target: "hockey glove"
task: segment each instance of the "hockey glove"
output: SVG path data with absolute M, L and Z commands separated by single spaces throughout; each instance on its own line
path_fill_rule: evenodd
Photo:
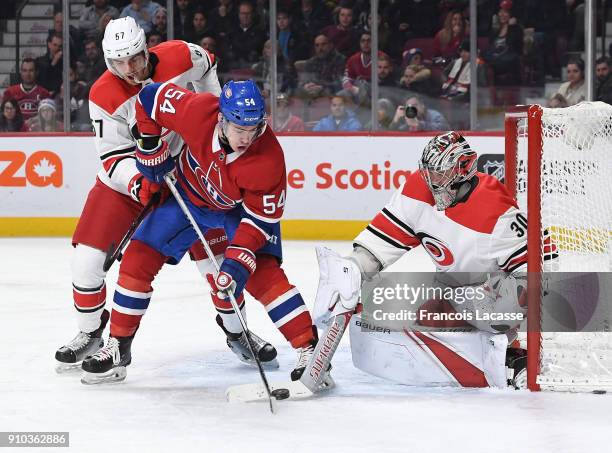
M 226 250 L 224 259 L 220 267 L 220 270 L 216 278 L 211 274 L 207 274 L 207 279 L 213 290 L 220 297 L 224 298 L 227 291 L 232 291 L 236 297 L 239 297 L 242 293 L 249 277 L 255 272 L 256 266 L 256 258 L 254 253 L 248 249 L 234 246 L 229 246 Z
M 158 183 L 163 183 L 166 174 L 174 170 L 175 166 L 174 160 L 170 154 L 168 144 L 157 137 L 155 145 L 150 136 L 137 140 L 136 162 L 136 166 L 138 170 L 144 177 L 153 182 Z
M 141 174 L 136 174 L 130 181 L 128 185 L 128 189 L 130 197 L 144 206 L 148 204 L 152 197 L 159 193 L 158 200 L 155 204 L 155 206 L 160 205 L 169 197 L 169 189 L 164 185 L 153 183 L 147 179 Z

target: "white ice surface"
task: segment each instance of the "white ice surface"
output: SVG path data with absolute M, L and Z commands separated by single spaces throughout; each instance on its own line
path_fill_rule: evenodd
M 155 294 L 132 347 L 133 359 L 125 383 L 95 387 L 81 385 L 78 374 L 56 376 L 53 367 L 54 350 L 76 334 L 71 295 L 70 270 L 71 247 L 68 239 L 0 239 L 0 431 L 70 431 L 70 449 L 74 452 L 136 452 L 265 453 L 372 452 L 521 452 L 590 453 L 612 451 L 612 398 L 608 395 L 533 393 L 516 391 L 408 388 L 364 374 L 353 367 L 346 338 L 334 359 L 334 374 L 338 387 L 328 395 L 310 401 L 280 401 L 278 414 L 270 415 L 265 404 L 227 404 L 223 394 L 228 385 L 258 382 L 256 370 L 240 364 L 226 348 L 223 335 L 214 322 L 214 310 L 193 264 L 186 260 L 177 266 L 165 266 L 155 283 Z M 313 242 L 285 242 L 285 269 L 291 281 L 298 286 L 310 305 L 316 289 L 317 273 Z M 280 352 L 281 369 L 268 375 L 271 381 L 286 380 L 296 357 L 259 306 L 250 301 L 248 321 L 253 330 L 275 344 Z M 398 269 L 431 270 L 431 265 L 425 255 L 415 251 L 400 262 Z M 108 293 L 111 301 L 117 268 L 109 272 Z M 342 253 L 350 250 L 347 241 L 327 244 Z

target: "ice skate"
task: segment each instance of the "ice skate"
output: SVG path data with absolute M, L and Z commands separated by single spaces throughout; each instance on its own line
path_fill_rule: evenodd
M 310 361 L 314 354 L 315 347 L 316 343 L 314 344 L 310 344 L 304 348 L 300 348 L 296 351 L 298 352 L 298 357 L 296 365 L 291 373 L 291 380 L 296 381 L 300 379 L 306 367 Z
M 131 363 L 131 344 L 134 337 L 110 337 L 106 345 L 102 348 L 92 355 L 85 358 L 82 363 L 83 374 L 81 380 L 82 384 L 95 384 L 117 382 L 123 381 L 127 374 L 125 367 Z
M 217 322 L 224 331 L 227 337 L 226 343 L 230 349 L 238 358 L 241 362 L 251 365 L 255 365 L 255 362 L 248 347 L 247 340 L 244 333 L 236 334 L 227 331 L 222 324 L 222 321 L 219 315 L 217 315 Z M 249 331 L 252 341 L 252 346 L 263 366 L 268 369 L 275 369 L 279 368 L 279 364 L 276 358 L 277 354 L 275 347 L 251 331 Z
M 508 385 L 518 390 L 522 390 L 527 389 L 527 352 L 525 349 L 517 348 L 508 348 L 506 355 L 506 367 L 508 375 Z
M 56 364 L 55 368 L 57 373 L 61 374 L 73 371 L 81 370 L 81 365 L 84 358 L 94 353 L 105 345 L 102 338 L 102 334 L 109 318 L 109 311 L 103 310 L 101 317 L 101 322 L 100 327 L 92 332 L 80 332 L 68 343 L 57 350 L 55 354 Z

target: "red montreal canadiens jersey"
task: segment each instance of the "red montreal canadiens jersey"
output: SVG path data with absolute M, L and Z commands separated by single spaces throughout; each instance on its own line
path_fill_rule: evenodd
M 246 213 L 258 220 L 270 223 L 278 222 L 283 214 L 286 192 L 286 174 L 284 156 L 282 149 L 271 129 L 267 127 L 262 135 L 244 152 L 234 151 L 228 154 L 220 144 L 217 128 L 219 98 L 208 93 L 196 94 L 185 90 L 173 84 L 165 83 L 157 89 L 151 116 L 160 126 L 174 131 L 181 135 L 187 145 L 181 154 L 178 163 L 179 182 L 191 200 L 195 205 L 215 210 L 231 210 L 241 203 Z
M 518 209 L 516 201 L 510 196 L 504 185 L 492 176 L 477 172 L 478 184 L 466 201 L 443 211 L 437 211 L 432 194 L 419 172 L 414 172 L 407 179 L 406 183 L 393 196 L 390 202 L 374 218 L 365 230 L 356 237 L 355 243 L 366 248 L 386 267 L 396 261 L 407 251 L 422 244 L 440 272 L 493 272 L 501 270 L 508 272 L 526 272 L 527 252 L 527 224 L 525 214 Z M 545 252 L 552 254 L 550 239 L 545 238 Z
M 95 131 L 94 142 L 103 166 L 102 170 L 98 173 L 98 177 L 104 184 L 121 193 L 128 194 L 127 187 L 129 182 L 137 173 L 134 155 L 136 145 L 130 129 L 135 125 L 135 106 L 137 95 L 142 86 L 131 85 L 107 70 L 94 84 L 90 92 L 89 103 L 90 115 Z M 216 72 L 214 56 L 195 44 L 176 40 L 164 42 L 150 49 L 150 61 L 154 68 L 153 77 L 142 84 L 171 81 L 185 88 L 191 83 L 197 92 L 204 91 L 220 94 L 220 88 Z M 182 139 L 175 134 L 165 130 L 162 135 L 168 143 L 172 154 L 177 156 L 182 146 Z
M 13 99 L 16 100 L 20 108 L 24 121 L 36 115 L 40 100 L 51 97 L 49 93 L 43 86 L 36 85 L 30 90 L 24 89 L 22 84 L 18 84 L 10 86 L 6 89 L 3 95 L 3 100 Z

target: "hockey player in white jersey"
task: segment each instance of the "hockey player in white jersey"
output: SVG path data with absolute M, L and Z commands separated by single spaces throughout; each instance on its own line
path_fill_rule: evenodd
M 166 194 L 160 185 L 152 184 L 137 171 L 134 157 L 138 135 L 135 116 L 136 97 L 142 86 L 154 82 L 171 82 L 185 88 L 191 84 L 196 92 L 209 92 L 219 96 L 221 90 L 216 71 L 215 57 L 200 46 L 182 41 L 168 41 L 147 50 L 145 32 L 130 16 L 108 22 L 102 44 L 107 70 L 94 84 L 90 92 L 89 109 L 95 132 L 94 144 L 104 167 L 98 173 L 95 184 L 89 193 L 72 241 L 75 248 L 72 263 L 73 298 L 79 332 L 75 338 L 56 352 L 57 372 L 80 368 L 81 360 L 103 346 L 102 333 L 109 318 L 109 312 L 105 310 L 106 294 L 104 263 L 108 252 L 118 245 L 132 223 L 155 193 L 160 192 L 162 200 Z M 228 337 L 228 346 L 243 361 L 252 362 L 243 332 L 226 330 L 224 320 L 235 317 L 213 294 L 214 306 L 222 306 L 216 319 Z M 260 360 L 276 367 L 276 351 L 272 345 L 253 335 Z M 228 243 L 223 229 L 208 231 L 206 236 L 215 254 L 221 257 Z M 190 251 L 203 276 L 213 269 L 201 246 Z M 181 137 L 171 131 L 162 131 L 173 157 L 179 154 L 183 145 Z
M 419 171 L 411 174 L 405 183 L 355 240 L 352 253 L 345 258 L 326 248 L 317 248 L 320 271 L 320 278 L 314 312 L 315 322 L 326 330 L 302 381 L 311 389 L 316 389 L 320 370 L 327 366 L 345 328 L 350 323 L 351 346 L 354 364 L 364 371 L 405 384 L 427 386 L 504 387 L 509 383 L 520 388 L 524 380 L 525 350 L 507 347 L 516 339 L 516 329 L 526 314 L 526 273 L 527 251 L 526 218 L 505 188 L 496 178 L 476 171 L 477 155 L 458 132 L 449 132 L 434 137 L 426 146 L 419 163 Z M 426 300 L 418 311 L 418 319 L 413 328 L 392 331 L 363 320 L 360 314 L 352 316 L 358 306 L 362 284 L 378 275 L 406 253 L 419 245 L 423 246 L 435 264 L 437 280 L 452 288 L 471 286 L 479 296 L 462 304 L 444 300 Z M 427 317 L 427 313 L 462 313 L 461 322 L 431 323 L 417 321 L 427 319 L 453 319 L 449 316 Z M 554 257 L 554 246 L 547 238 L 548 258 Z M 482 316 L 482 314 L 504 313 L 504 322 L 495 321 L 498 316 Z M 457 271 L 464 281 L 456 282 Z

